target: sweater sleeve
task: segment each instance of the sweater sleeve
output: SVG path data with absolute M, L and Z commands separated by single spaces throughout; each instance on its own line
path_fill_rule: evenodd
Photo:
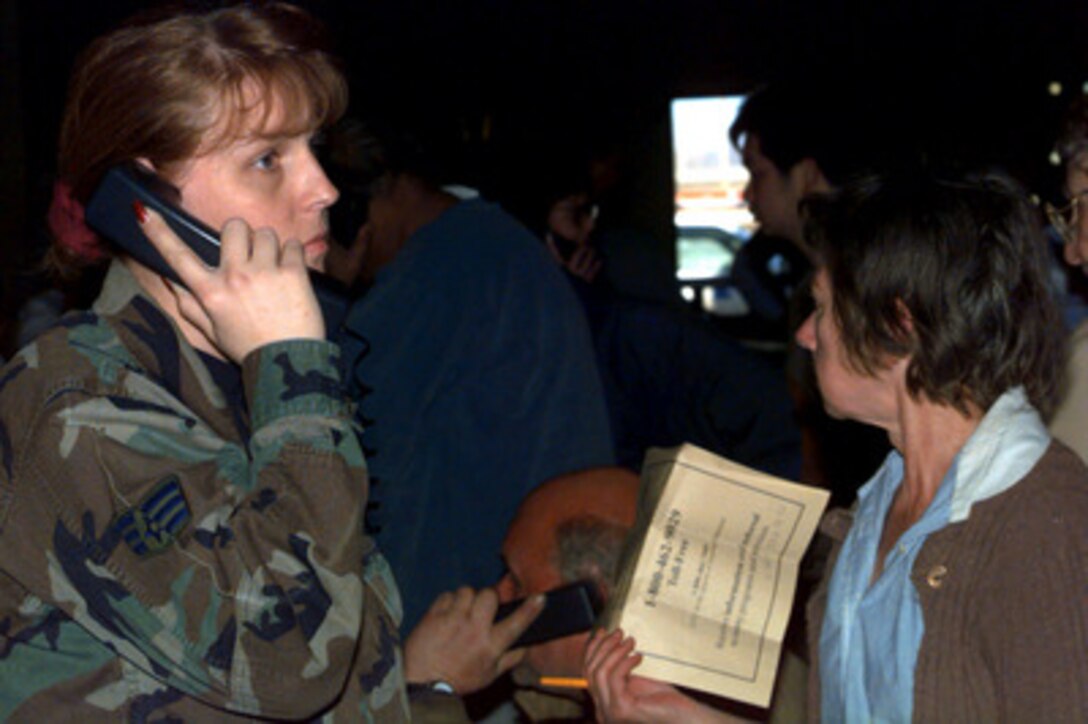
M 1083 476 L 1074 478 L 1075 483 L 1036 487 L 1015 516 L 1011 517 L 996 550 L 992 569 L 1005 583 L 979 611 L 980 650 L 983 660 L 990 662 L 998 720 L 1007 721 L 1082 722 L 1088 709 L 1088 486 Z

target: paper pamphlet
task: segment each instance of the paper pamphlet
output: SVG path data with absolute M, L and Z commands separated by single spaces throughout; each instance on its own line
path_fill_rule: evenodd
M 643 660 L 635 673 L 764 707 L 769 704 L 784 636 L 796 588 L 800 559 L 812 537 L 829 497 L 828 491 L 793 483 L 737 464 L 691 445 L 648 452 L 643 468 L 637 521 L 625 544 L 618 582 L 601 621 L 605 628 L 621 627 L 635 639 Z

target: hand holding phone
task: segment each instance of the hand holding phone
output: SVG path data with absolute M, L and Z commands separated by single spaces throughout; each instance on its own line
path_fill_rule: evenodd
M 243 221 L 234 218 L 224 226 L 219 266 L 210 269 L 171 229 L 158 212 L 138 207 L 133 215 L 141 217 L 141 227 L 150 242 L 184 286 L 170 283 L 182 317 L 194 326 L 231 360 L 240 364 L 250 352 L 266 344 L 287 339 L 323 339 L 325 335 L 324 321 L 308 277 L 302 247 L 295 241 L 287 242 L 282 251 L 274 233 L 266 229 L 254 231 Z
M 457 693 L 463 695 L 483 688 L 522 660 L 524 649 L 511 649 L 512 645 L 541 610 L 544 604 L 543 597 L 529 599 L 500 622 L 494 621 L 499 597 L 494 589 L 485 588 L 478 591 L 465 587 L 453 592 L 441 593 L 404 642 L 405 673 L 408 683 L 440 681 L 448 682 Z
M 216 232 L 181 208 L 179 194 L 175 188 L 136 162 L 127 162 L 110 168 L 87 204 L 85 214 L 87 223 L 98 232 L 111 240 L 137 261 L 161 275 L 180 284 L 186 283 L 163 257 L 155 245 L 149 244 L 133 210 L 135 202 L 160 215 L 170 229 L 206 266 L 219 267 L 221 242 Z M 337 330 L 347 313 L 348 301 L 344 287 L 329 276 L 310 270 L 310 280 L 324 316 L 326 330 L 331 333 Z
M 546 601 L 543 611 L 533 621 L 520 637 L 512 645 L 515 649 L 590 630 L 594 624 L 602 606 L 593 584 L 587 581 L 580 581 L 548 591 L 545 595 Z M 524 599 L 501 604 L 496 613 L 496 621 L 500 621 L 520 607 Z

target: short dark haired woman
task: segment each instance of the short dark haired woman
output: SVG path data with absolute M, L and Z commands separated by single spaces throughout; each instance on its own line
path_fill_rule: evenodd
M 1088 470 L 1072 451 L 1049 436 L 1037 410 L 1049 405 L 1062 362 L 1058 317 L 1046 285 L 1043 243 L 1033 209 L 1019 189 L 1000 176 L 942 178 L 920 173 L 861 182 L 809 207 L 808 239 L 816 253 L 815 310 L 797 333 L 798 343 L 812 352 L 820 389 L 829 412 L 885 428 L 895 449 L 859 494 L 855 509 L 830 513 L 823 530 L 837 539 L 825 580 L 809 604 L 812 715 L 826 721 L 1076 721 L 1088 708 Z M 591 689 L 605 720 L 644 721 L 721 721 L 725 717 L 661 684 L 631 675 L 633 644 L 614 633 L 592 642 L 586 656 Z

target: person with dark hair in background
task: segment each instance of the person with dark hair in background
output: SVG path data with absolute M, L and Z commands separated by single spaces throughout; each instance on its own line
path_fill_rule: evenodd
M 742 195 L 758 225 L 757 233 L 737 252 L 732 269 L 732 280 L 744 297 L 759 309 L 762 316 L 784 329 L 787 340 L 792 330 L 787 327 L 800 321 L 790 319 L 791 299 L 796 307 L 795 291 L 800 289 L 802 298 L 811 266 L 804 249 L 799 203 L 808 195 L 830 192 L 845 174 L 836 162 L 845 150 L 833 141 L 846 132 L 830 122 L 836 105 L 830 98 L 819 98 L 816 91 L 795 81 L 760 87 L 746 98 L 729 130 L 731 143 L 740 153 L 750 177 Z M 793 317 L 804 317 L 794 310 Z
M 797 342 L 812 353 L 824 404 L 832 415 L 861 420 L 885 429 L 895 448 L 849 510 L 830 511 L 821 528 L 836 541 L 824 581 L 809 603 L 811 671 L 810 715 L 823 721 L 1081 721 L 1088 705 L 1088 468 L 1071 450 L 1048 434 L 1040 415 L 1052 404 L 1062 358 L 1059 317 L 1045 277 L 1045 248 L 1035 212 L 1024 193 L 1001 175 L 942 177 L 921 173 L 857 182 L 830 199 L 811 202 L 807 236 L 817 268 L 813 290 L 815 309 L 797 333 Z M 619 631 L 592 640 L 586 657 L 592 692 L 603 721 L 722 721 L 726 718 L 659 682 L 630 675 L 639 658 Z
M 575 165 L 567 178 L 552 186 L 552 193 L 545 196 L 545 202 L 542 215 L 545 219 L 542 235 L 545 244 L 555 261 L 573 277 L 588 285 L 594 285 L 603 267 L 603 260 L 592 242 L 600 209 L 592 197 L 588 168 L 584 173 Z M 539 167 L 529 172 L 536 175 L 543 171 Z
M 401 655 L 398 631 L 400 600 L 388 565 L 362 527 L 369 485 L 352 406 L 342 387 L 337 345 L 329 341 L 307 269 L 322 270 L 327 246 L 327 210 L 339 196 L 312 152 L 315 133 L 343 113 L 348 87 L 322 43 L 321 27 L 306 12 L 284 3 L 249 3 L 210 11 L 144 15 L 95 40 L 79 57 L 70 84 L 59 144 L 59 176 L 51 214 L 53 266 L 70 274 L 109 264 L 94 308 L 68 315 L 16 355 L 0 376 L 0 718 L 24 721 L 181 720 L 208 722 L 268 719 L 401 722 L 411 716 L 406 680 L 421 687 L 412 709 L 455 718 L 464 714 L 458 698 L 430 696 L 438 677 L 462 694 L 485 685 L 521 656 L 506 650 L 543 605 L 538 599 L 493 628 L 495 592 L 448 594 L 413 634 L 409 653 Z M 111 165 L 137 163 L 175 188 L 181 207 L 221 233 L 221 261 L 214 269 L 203 263 L 153 211 L 138 202 L 125 209 L 184 284 L 172 282 L 95 233 L 84 222 L 84 206 Z M 469 621 L 453 600 L 482 601 L 483 616 Z
M 558 147 L 537 144 L 531 152 L 508 154 L 512 164 L 516 162 L 516 168 L 507 170 L 502 188 L 496 190 L 498 202 L 542 241 L 553 261 L 562 269 L 584 306 L 616 295 L 616 290 L 604 273 L 605 260 L 597 246 L 596 231 L 601 209 L 595 200 L 589 166 L 589 154 L 565 139 Z
M 787 240 L 804 249 L 803 224 L 798 205 L 806 196 L 829 192 L 857 172 L 859 163 L 851 149 L 847 119 L 850 110 L 843 106 L 843 99 L 824 92 L 818 87 L 794 81 L 760 87 L 746 98 L 729 130 L 730 139 L 741 154 L 751 177 L 743 195 L 762 232 Z
M 625 162 L 625 154 L 614 145 L 615 139 L 601 140 L 601 133 L 576 124 L 559 127 L 549 140 L 535 139 L 506 151 L 491 193 L 505 208 L 542 239 L 555 261 L 568 272 L 580 294 L 614 294 L 664 306 L 679 307 L 683 304 L 676 284 L 674 255 L 666 241 L 655 236 L 631 218 L 632 190 L 631 170 Z
M 800 434 L 793 418 L 793 408 L 784 377 L 776 364 L 716 330 L 711 324 L 682 308 L 625 296 L 592 274 L 599 259 L 593 249 L 594 216 L 588 176 L 580 173 L 572 158 L 557 151 L 536 167 L 512 205 L 522 214 L 525 225 L 538 233 L 578 295 L 590 327 L 610 417 L 618 464 L 639 471 L 648 448 L 692 443 L 746 465 L 792 479 L 800 475 Z
M 498 552 L 503 532 L 525 494 L 541 483 L 566 472 L 614 463 L 609 424 L 589 333 L 575 297 L 539 242 L 500 207 L 478 198 L 463 201 L 443 189 L 432 158 L 420 141 L 405 134 L 372 130 L 357 141 L 357 166 L 368 170 L 371 179 L 362 274 L 368 288 L 349 313 L 341 341 L 349 383 L 359 402 L 370 471 L 376 480 L 370 522 L 399 582 L 409 628 L 436 593 L 460 585 L 490 585 L 502 574 Z
M 1057 144 L 1057 149 L 1065 170 L 1064 192 L 1068 202 L 1060 208 L 1048 207 L 1048 214 L 1055 229 L 1062 238 L 1065 262 L 1088 275 L 1088 211 L 1085 206 L 1088 202 L 1088 96 L 1081 96 L 1066 112 Z M 1081 323 L 1070 337 L 1070 351 L 1061 399 L 1050 422 L 1051 432 L 1076 451 L 1083 459 L 1088 460 L 1088 323 Z
M 760 228 L 756 236 L 740 250 L 734 265 L 734 277 L 743 292 L 746 286 L 758 286 L 760 296 L 779 299 L 790 335 L 808 314 L 811 252 L 804 239 L 800 204 L 806 197 L 828 193 L 873 162 L 871 157 L 862 161 L 855 105 L 845 91 L 832 92 L 821 84 L 790 80 L 757 89 L 746 99 L 729 131 L 734 146 L 741 151 L 750 178 L 743 194 Z M 790 354 L 787 360 L 787 377 L 796 406 L 803 437 L 803 481 L 830 488 L 835 503 L 845 504 L 887 454 L 887 442 L 872 430 L 853 422 L 830 419 L 823 411 L 810 366 L 802 355 Z M 761 267 L 779 253 L 788 260 L 788 273 L 776 275 Z M 777 248 L 782 239 L 801 254 L 791 250 L 769 253 L 763 247 Z

